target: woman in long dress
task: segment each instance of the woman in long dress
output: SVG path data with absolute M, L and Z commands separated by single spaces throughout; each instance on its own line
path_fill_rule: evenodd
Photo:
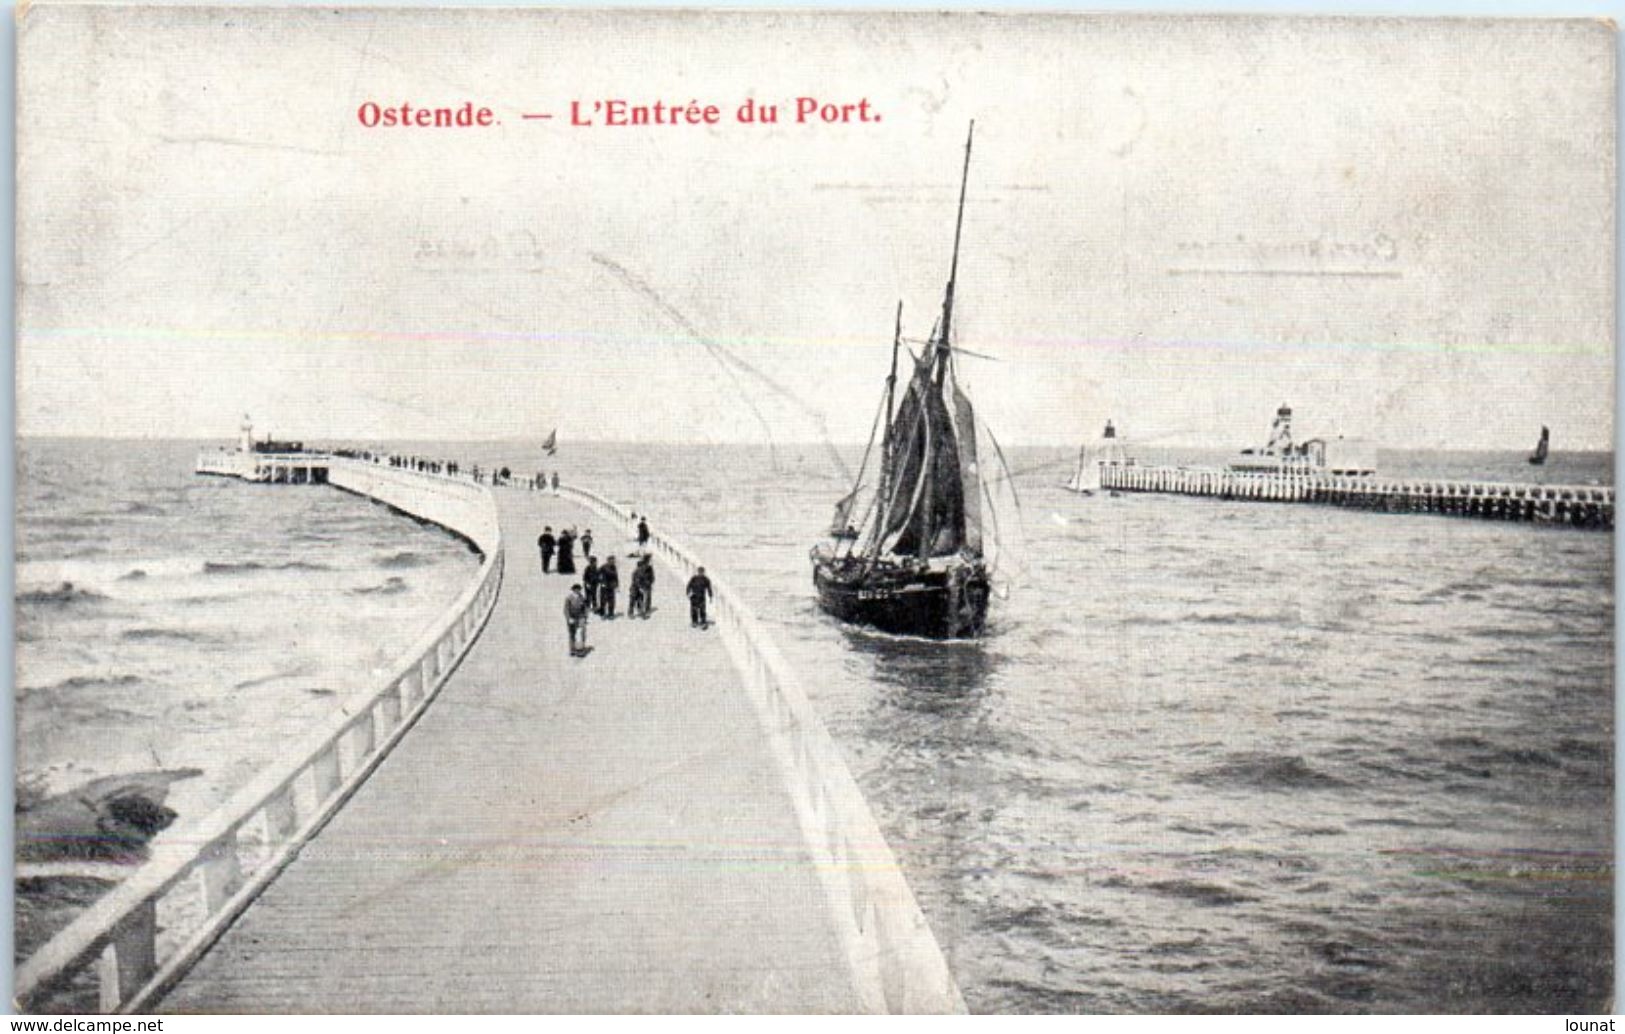
M 573 552 L 575 541 L 575 533 L 573 529 L 567 529 L 560 533 L 557 544 L 557 571 L 561 574 L 573 574 L 575 570 Z

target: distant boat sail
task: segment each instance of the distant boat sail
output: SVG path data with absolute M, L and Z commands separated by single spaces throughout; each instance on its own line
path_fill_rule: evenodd
M 553 456 L 556 451 L 556 440 L 557 432 L 555 428 L 541 445 L 548 456 Z
M 1101 467 L 1106 466 L 1118 466 L 1127 464 L 1127 458 L 1112 421 L 1108 420 L 1099 442 L 1085 444 L 1080 447 L 1077 464 L 1072 479 L 1064 486 L 1069 490 L 1084 495 L 1092 495 L 1101 488 Z
M 1528 463 L 1532 465 L 1544 465 L 1549 453 L 1549 427 L 1542 426 L 1540 437 L 1534 453 L 1528 457 Z
M 873 432 L 853 489 L 838 502 L 830 532 L 836 543 L 813 549 L 814 581 L 821 607 L 843 621 L 869 625 L 888 632 L 939 638 L 972 638 L 983 632 L 991 589 L 990 571 L 984 553 L 984 532 L 996 539 L 999 529 L 988 485 L 981 479 L 975 410 L 955 377 L 951 331 L 955 284 L 971 146 L 968 135 L 951 270 L 940 318 L 923 354 L 916 359 L 904 393 L 893 409 L 901 343 L 901 305 L 894 335 L 891 370 L 875 430 L 884 414 L 878 481 L 859 522 L 852 521 L 876 438 Z

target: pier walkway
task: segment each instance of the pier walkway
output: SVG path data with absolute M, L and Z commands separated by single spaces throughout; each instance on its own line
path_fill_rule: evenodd
M 682 587 L 667 568 L 659 571 L 652 619 L 591 622 L 589 657 L 569 658 L 561 608 L 570 578 L 542 575 L 534 543 L 542 525 L 596 527 L 598 555 L 620 554 L 622 611 L 631 570 L 623 531 L 601 526 L 576 502 L 543 493 L 495 489 L 507 559 L 501 592 L 485 629 L 434 701 L 354 795 L 152 1009 L 161 1012 L 847 1012 L 867 1009 L 788 791 L 717 630 L 691 630 Z

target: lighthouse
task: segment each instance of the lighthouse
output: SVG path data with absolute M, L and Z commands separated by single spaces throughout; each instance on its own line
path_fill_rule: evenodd
M 246 413 L 240 426 L 240 435 L 237 449 L 245 454 L 253 452 L 253 438 L 251 417 Z

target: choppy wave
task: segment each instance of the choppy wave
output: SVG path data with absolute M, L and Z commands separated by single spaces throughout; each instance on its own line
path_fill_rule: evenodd
M 215 641 L 216 637 L 196 630 L 171 627 L 137 627 L 124 630 L 119 634 L 122 640 L 136 642 L 164 641 L 195 644 Z
M 348 590 L 352 595 L 369 596 L 389 596 L 410 592 L 410 586 L 404 579 L 398 576 L 391 576 L 380 584 L 355 588 Z
M 391 569 L 404 569 L 415 568 L 432 565 L 437 562 L 434 558 L 418 552 L 407 552 L 403 551 L 392 554 L 378 561 L 376 566 Z
M 143 684 L 142 678 L 134 674 L 127 673 L 118 675 L 79 675 L 71 676 L 51 684 L 42 686 L 22 686 L 19 691 L 20 696 L 49 695 L 75 691 L 117 689 L 129 688 Z
M 104 602 L 109 598 L 102 593 L 64 581 L 51 588 L 39 588 L 23 590 L 18 593 L 16 599 L 19 604 L 24 605 L 54 607 L 68 607 L 83 604 Z
M 1330 789 L 1345 786 L 1344 781 L 1312 768 L 1301 756 L 1264 753 L 1245 753 L 1231 756 L 1228 760 L 1187 777 L 1185 781 L 1205 785 L 1229 785 L 1264 790 Z
M 1169 879 L 1143 884 L 1144 890 L 1157 894 L 1181 899 L 1200 906 L 1219 907 L 1239 904 L 1254 900 L 1254 896 L 1212 882 L 1190 879 Z
M 307 560 L 290 560 L 286 561 L 205 561 L 201 570 L 206 574 L 228 574 L 264 571 L 320 571 L 333 570 L 330 565 Z

